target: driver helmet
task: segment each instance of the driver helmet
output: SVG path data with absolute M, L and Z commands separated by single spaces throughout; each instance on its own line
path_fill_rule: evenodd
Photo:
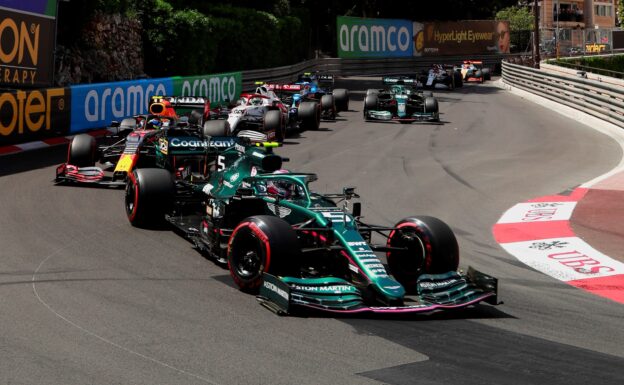
M 287 180 L 269 180 L 267 183 L 267 193 L 270 195 L 278 196 L 283 199 L 291 198 L 293 187 L 293 183 Z M 281 169 L 273 172 L 273 174 L 287 174 L 289 170 Z
M 278 196 L 283 199 L 286 199 L 290 197 L 290 191 L 289 187 L 285 182 L 281 181 L 269 181 L 267 184 L 267 192 L 269 195 Z
M 263 102 L 261 97 L 255 97 L 250 100 L 251 104 L 255 106 L 261 106 Z
M 158 129 L 162 128 L 162 122 L 160 119 L 156 118 L 153 118 L 149 120 L 146 125 L 146 128 L 151 129 Z

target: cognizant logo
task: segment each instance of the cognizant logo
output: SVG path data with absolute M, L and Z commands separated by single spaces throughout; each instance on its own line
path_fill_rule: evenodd
M 167 95 L 165 84 L 160 83 L 156 84 L 148 84 L 144 89 L 143 85 L 133 85 L 113 88 L 108 87 L 89 90 L 84 99 L 84 111 L 85 119 L 90 122 L 95 122 L 105 120 L 112 118 L 122 118 L 138 114 L 142 114 L 146 112 L 149 101 L 152 95 Z M 107 111 L 111 111 L 112 117 L 107 115 Z
M 339 35 L 339 43 L 341 51 L 350 52 L 386 52 L 407 51 L 410 49 L 412 37 L 409 29 L 405 26 L 400 26 L 397 30 L 397 26 L 367 25 L 354 24 L 350 25 L 344 24 L 340 26 Z

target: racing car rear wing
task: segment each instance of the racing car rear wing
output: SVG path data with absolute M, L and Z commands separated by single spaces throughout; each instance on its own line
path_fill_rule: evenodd
M 194 108 L 203 107 L 206 105 L 210 106 L 210 101 L 207 97 L 197 96 L 152 96 L 150 101 L 150 105 L 154 103 L 158 103 L 164 101 L 168 101 L 172 107 L 187 108 Z
M 302 90 L 304 86 L 300 84 L 277 84 L 268 83 L 264 85 L 270 90 L 279 91 L 300 91 Z
M 334 82 L 334 76 L 330 74 L 322 74 L 318 75 L 318 80 L 319 84 L 333 84 Z

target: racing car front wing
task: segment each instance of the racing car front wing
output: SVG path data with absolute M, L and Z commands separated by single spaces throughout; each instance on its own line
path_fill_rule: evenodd
M 405 117 L 399 117 L 395 115 L 388 111 L 378 110 L 368 110 L 365 119 L 369 120 L 392 121 L 411 121 L 409 122 L 418 121 L 439 121 L 439 114 L 435 113 L 415 112 L 410 115 L 406 115 Z
M 423 275 L 418 279 L 416 295 L 407 297 L 402 306 L 379 306 L 367 304 L 364 296 L 360 289 L 343 279 L 331 277 L 301 279 L 289 277 L 278 277 L 265 273 L 263 284 L 257 297 L 261 304 L 278 314 L 285 315 L 294 313 L 298 310 L 309 309 L 338 313 L 426 313 L 438 310 L 462 308 L 482 302 L 497 305 L 497 279 L 469 267 L 468 273 L 464 275 L 454 271 L 443 274 L 433 274 Z

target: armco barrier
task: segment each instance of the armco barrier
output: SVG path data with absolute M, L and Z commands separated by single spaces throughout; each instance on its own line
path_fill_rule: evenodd
M 497 68 L 503 58 L 514 55 L 473 55 L 469 57 L 461 56 L 355 59 L 323 58 L 313 59 L 292 65 L 275 68 L 186 77 L 178 77 L 109 83 L 77 85 L 68 88 L 32 91 L 0 94 L 0 146 L 43 139 L 49 137 L 67 135 L 108 126 L 112 120 L 118 120 L 134 114 L 146 112 L 149 96 L 161 93 L 197 96 L 208 96 L 214 103 L 237 98 L 242 91 L 252 89 L 255 81 L 289 82 L 295 80 L 298 74 L 308 71 L 319 71 L 340 76 L 374 76 L 404 74 L 413 74 L 429 67 L 433 64 L 458 64 L 467 59 L 483 61 L 485 65 Z M 52 90 L 63 90 L 62 97 L 55 96 Z M 46 97 L 40 95 L 51 95 L 49 101 Z
M 550 73 L 541 70 L 505 62 L 503 62 L 502 69 L 503 82 L 529 92 L 568 106 L 614 124 L 620 127 L 624 127 L 624 93 L 621 87 L 615 86 L 599 81 L 571 75 Z
M 345 76 L 375 76 L 405 74 L 413 74 L 421 70 L 429 68 L 434 64 L 452 64 L 459 65 L 464 60 L 481 60 L 487 66 L 500 69 L 500 64 L 503 58 L 516 56 L 514 55 L 472 55 L 468 56 L 449 56 L 429 57 L 356 59 L 324 58 L 314 59 L 292 65 L 268 69 L 252 70 L 243 72 L 243 89 L 247 90 L 253 88 L 254 81 L 293 81 L 302 72 L 316 70 L 331 74 Z

